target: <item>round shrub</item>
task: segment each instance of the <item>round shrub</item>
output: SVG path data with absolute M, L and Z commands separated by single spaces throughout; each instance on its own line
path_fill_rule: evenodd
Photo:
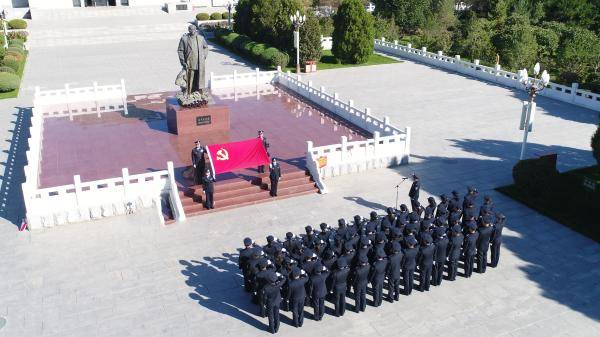
M 265 50 L 267 48 L 265 44 L 261 43 L 257 43 L 252 46 L 251 47 L 250 53 L 252 57 L 258 60 L 260 60 L 262 54 Z
M 534 196 L 538 196 L 552 189 L 552 184 L 558 177 L 559 173 L 552 161 L 547 158 L 540 158 L 538 159 L 527 159 L 519 161 L 513 168 L 513 178 L 515 183 L 518 187 Z
M 4 72 L 14 74 L 16 73 L 15 70 L 9 67 L 4 66 L 0 66 L 0 72 Z
M 15 74 L 10 73 L 6 72 L 0 72 L 0 92 L 7 92 L 15 90 L 19 85 L 20 82 L 20 78 Z
M 196 15 L 196 19 L 199 21 L 205 21 L 210 19 L 210 15 L 207 13 L 199 13 Z
M 210 14 L 210 20 L 221 20 L 222 18 L 222 14 L 217 12 Z
M 10 40 L 19 39 L 25 41 L 27 41 L 28 36 L 28 32 L 26 31 L 12 31 L 7 33 L 10 42 Z
M 220 15 L 222 15 L 222 19 L 229 19 L 229 14 L 228 12 L 224 12 Z
M 245 46 L 253 41 L 248 37 L 244 35 L 240 35 L 234 39 L 232 45 L 231 45 L 234 50 L 238 52 L 244 52 L 245 50 Z
M 286 66 L 289 62 L 289 58 L 288 54 L 280 51 L 274 47 L 269 47 L 263 51 L 261 57 L 261 61 L 266 65 L 272 68 L 277 68 L 278 65 L 282 67 Z
M 16 52 L 12 51 L 7 51 L 5 57 L 10 57 L 15 59 L 19 62 L 21 62 L 25 59 L 24 58 L 23 54 L 20 54 Z
M 23 49 L 22 47 L 14 46 L 9 46 L 6 50 L 7 53 L 10 52 L 16 53 L 20 55 L 24 55 L 25 54 Z
M 15 57 L 12 55 L 6 55 L 3 59 L 2 61 L 2 65 L 9 67 L 16 71 L 18 71 L 20 65 L 20 61 Z
M 234 42 L 236 38 L 240 36 L 240 34 L 235 33 L 231 33 L 229 34 L 224 36 L 223 38 L 223 42 L 224 42 L 226 46 L 231 46 L 233 42 Z
M 222 39 L 222 37 L 230 33 L 231 31 L 227 29 L 218 27 L 220 28 L 216 28 L 214 33 L 216 38 L 218 39 Z
M 10 29 L 26 29 L 27 27 L 27 23 L 25 20 L 21 19 L 13 19 L 7 22 Z
M 18 47 L 22 49 L 20 50 L 24 50 L 24 41 L 19 39 L 12 39 L 14 40 L 9 40 L 8 45 L 10 47 Z
M 0 59 L 1 61 L 4 57 L 6 53 L 6 50 L 4 48 L 0 48 Z

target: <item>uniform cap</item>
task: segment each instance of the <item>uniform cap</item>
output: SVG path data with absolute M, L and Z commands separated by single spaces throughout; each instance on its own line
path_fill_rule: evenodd
M 294 236 L 292 232 L 287 232 L 286 234 L 286 238 L 290 239 L 294 237 L 292 236 Z
M 315 273 L 320 274 L 323 269 L 323 266 L 321 262 L 319 261 L 315 263 L 314 268 L 315 269 L 313 269 Z
M 453 196 L 458 196 L 459 194 L 459 192 L 455 190 L 454 190 L 451 192 Z
M 386 209 L 387 214 L 393 214 L 394 210 L 393 212 L 393 208 L 389 207 Z
M 342 259 L 337 260 L 337 267 L 340 269 L 347 267 L 348 263 L 347 263 L 346 259 L 342 258 Z
M 292 270 L 292 277 L 296 278 L 300 276 L 301 272 L 300 268 L 296 267 L 295 266 Z
M 484 201 L 488 202 L 492 200 L 491 196 L 487 195 L 484 196 Z
M 268 275 L 268 281 L 273 284 L 274 283 L 276 283 L 278 278 L 276 274 L 274 273 L 272 273 Z
M 467 226 L 470 230 L 475 230 L 477 229 L 477 225 L 475 221 L 468 221 Z
M 380 258 L 385 258 L 387 256 L 383 249 L 378 249 L 377 253 L 377 257 Z
M 487 214 L 486 215 L 482 217 L 482 219 L 483 223 L 487 224 L 491 224 L 493 221 L 493 219 L 491 215 Z
M 350 251 L 354 250 L 353 244 L 350 242 L 346 242 L 344 245 L 344 247 L 346 251 Z
M 375 211 L 371 211 L 370 214 L 371 219 L 373 220 L 377 218 L 377 213 Z
M 404 212 L 408 210 L 407 206 L 405 204 L 401 204 L 400 206 L 400 210 Z
M 313 229 L 312 228 L 310 225 L 306 226 L 305 229 L 306 233 L 312 232 Z
M 447 201 L 448 199 L 447 195 L 446 194 L 442 194 L 440 197 L 441 200 L 443 201 Z
M 259 247 L 255 247 L 252 252 L 252 256 L 254 257 L 258 257 L 262 255 L 262 249 Z
M 262 270 L 262 268 L 266 268 L 268 264 L 267 260 L 265 259 L 264 259 L 259 262 L 259 266 Z
M 401 250 L 401 246 L 399 242 L 394 242 L 392 245 L 392 250 L 395 252 L 400 252 Z
M 421 236 L 421 240 L 426 243 L 428 244 L 432 242 L 433 241 L 431 235 L 427 233 L 423 233 Z
M 376 241 L 379 242 L 385 241 L 385 234 L 382 232 L 378 232 L 376 235 Z
M 272 235 L 268 235 L 270 236 L 266 236 L 268 237 L 266 238 L 268 243 L 270 243 L 274 241 L 274 237 Z
M 455 224 L 454 226 L 453 224 L 451 231 L 454 233 L 460 233 L 461 231 L 461 226 L 457 224 Z
M 346 223 L 345 219 L 341 218 L 339 219 L 338 220 L 338 226 L 341 227 L 345 226 L 346 224 Z
M 439 238 L 444 236 L 446 233 L 446 231 L 444 227 L 437 227 L 434 232 L 435 236 Z
M 363 236 L 360 238 L 360 242 L 361 246 L 367 246 L 369 244 L 369 240 L 367 236 Z
M 252 242 L 251 238 L 247 237 L 243 240 L 244 245 L 246 246 L 250 246 L 252 243 Z
M 415 237 L 411 235 L 407 239 L 407 244 L 412 245 L 416 245 L 417 243 L 417 241 Z
M 324 231 L 326 230 L 328 225 L 325 223 L 321 223 L 320 226 L 321 230 Z
M 433 204 L 435 204 L 435 199 L 432 197 L 428 197 L 428 203 Z
M 359 263 L 362 264 L 366 264 L 368 263 L 368 259 L 366 255 L 360 255 L 359 258 Z

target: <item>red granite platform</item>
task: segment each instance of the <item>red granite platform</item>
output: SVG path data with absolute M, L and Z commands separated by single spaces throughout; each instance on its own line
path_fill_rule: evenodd
M 44 119 L 40 182 L 41 188 L 72 183 L 74 174 L 79 174 L 83 182 L 120 176 L 122 167 L 127 167 L 132 174 L 165 169 L 167 161 L 173 161 L 176 169 L 178 183 L 182 186 L 190 186 L 191 182 L 183 177 L 183 173 L 191 162 L 190 153 L 195 139 L 200 139 L 206 144 L 234 141 L 255 137 L 258 129 L 264 130 L 270 144 L 269 152 L 280 159 L 283 173 L 299 171 L 304 171 L 305 163 L 306 140 L 312 140 L 316 146 L 339 143 L 341 136 L 347 136 L 351 140 L 362 140 L 368 134 L 299 99 L 280 88 L 270 88 L 274 93 L 257 97 L 253 89 L 246 90 L 235 99 L 233 93 L 221 90 L 213 93 L 215 103 L 228 106 L 230 110 L 231 131 L 177 136 L 168 132 L 165 111 L 165 99 L 174 93 L 161 93 L 129 96 L 129 115 L 125 116 L 118 112 L 103 113 L 100 118 L 95 114 L 74 117 L 72 121 L 67 117 Z M 217 176 L 218 181 L 223 183 L 230 179 L 253 180 L 257 175 L 256 168 Z

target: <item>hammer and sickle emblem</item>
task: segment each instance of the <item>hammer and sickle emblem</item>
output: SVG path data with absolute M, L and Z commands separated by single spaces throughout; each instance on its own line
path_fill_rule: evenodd
M 224 161 L 229 159 L 229 155 L 227 150 L 223 148 L 220 148 L 216 153 L 216 159 Z

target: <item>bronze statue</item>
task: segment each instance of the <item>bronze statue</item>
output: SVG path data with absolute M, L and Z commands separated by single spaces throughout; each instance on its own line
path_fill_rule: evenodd
M 177 95 L 179 102 L 182 106 L 199 106 L 208 104 L 208 93 L 205 87 L 205 79 L 206 75 L 205 66 L 206 59 L 208 52 L 208 45 L 206 41 L 194 25 L 188 25 L 188 33 L 183 35 L 179 41 L 178 54 L 182 69 L 175 82 L 181 88 L 182 92 Z

